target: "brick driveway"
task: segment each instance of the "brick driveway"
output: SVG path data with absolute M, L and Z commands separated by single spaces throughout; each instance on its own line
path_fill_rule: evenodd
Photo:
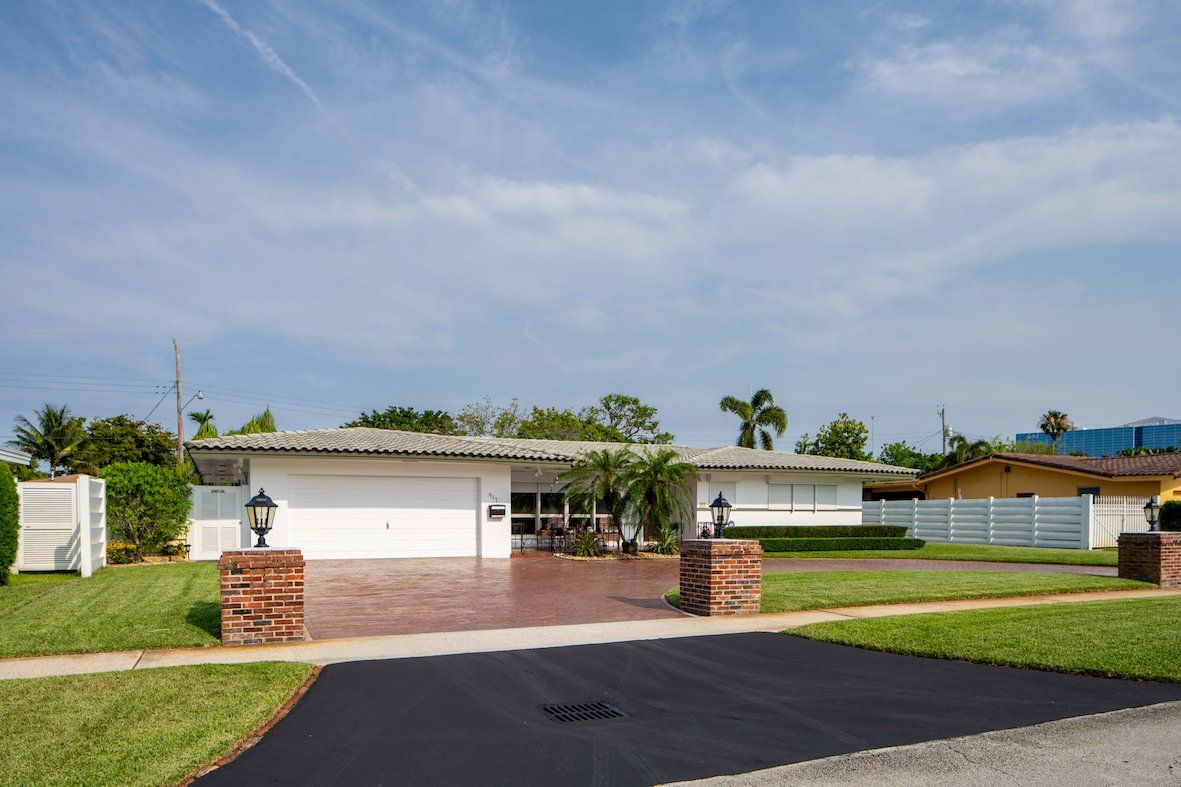
M 313 639 L 639 620 L 680 616 L 662 601 L 663 594 L 678 583 L 678 560 L 646 560 L 579 562 L 538 554 L 503 560 L 459 558 L 309 561 L 306 568 L 306 625 Z M 849 560 L 769 559 L 764 562 L 764 573 L 787 571 L 864 570 L 905 570 L 1073 571 L 1114 574 L 1114 568 L 912 560 Z

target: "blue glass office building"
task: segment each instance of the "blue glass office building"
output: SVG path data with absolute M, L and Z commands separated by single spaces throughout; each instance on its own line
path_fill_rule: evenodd
M 1136 448 L 1176 448 L 1181 450 L 1181 421 L 1155 418 L 1116 427 L 1072 430 L 1063 435 L 1058 442 L 1058 453 L 1065 454 L 1080 452 L 1090 456 L 1113 456 L 1125 450 Z M 1016 434 L 1016 440 L 1025 442 L 1050 443 L 1050 438 L 1040 431 Z

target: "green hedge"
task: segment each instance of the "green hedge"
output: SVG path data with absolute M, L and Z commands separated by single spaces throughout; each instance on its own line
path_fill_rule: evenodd
M 1162 531 L 1181 531 L 1181 500 L 1172 500 L 1162 504 L 1159 516 L 1159 526 Z
M 791 539 L 804 538 L 813 539 L 874 537 L 881 538 L 904 538 L 908 529 L 904 526 L 876 525 L 836 526 L 813 526 L 733 526 L 725 528 L 724 535 L 728 538 L 752 539 L 785 538 Z
M 759 539 L 764 553 L 775 552 L 845 551 L 858 550 L 914 550 L 923 547 L 925 542 L 920 538 L 863 537 L 861 538 L 777 538 Z
M 17 488 L 12 474 L 7 465 L 0 463 L 0 585 L 7 585 L 9 570 L 16 560 L 19 528 L 19 514 Z

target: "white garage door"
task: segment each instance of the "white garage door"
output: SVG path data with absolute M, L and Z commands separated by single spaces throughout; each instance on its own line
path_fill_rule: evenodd
M 287 525 L 290 545 L 301 549 L 306 559 L 333 559 L 462 556 L 477 556 L 477 481 L 471 478 L 365 477 L 290 475 L 289 482 Z

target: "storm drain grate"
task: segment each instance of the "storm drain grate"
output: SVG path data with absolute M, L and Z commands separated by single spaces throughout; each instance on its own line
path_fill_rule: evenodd
M 622 718 L 628 715 L 617 708 L 604 702 L 595 701 L 591 702 L 544 705 L 539 708 L 553 721 L 557 723 L 567 723 Z

